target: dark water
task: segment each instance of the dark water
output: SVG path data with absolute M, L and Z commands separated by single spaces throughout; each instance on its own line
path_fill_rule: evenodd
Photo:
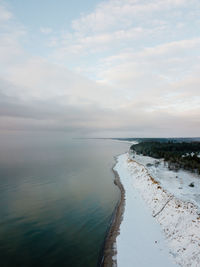
M 111 216 L 113 210 L 119 198 L 119 190 L 113 183 L 114 178 L 111 169 L 114 162 L 113 156 L 126 151 L 129 145 L 113 141 L 93 140 L 68 140 L 64 138 L 30 137 L 24 137 L 2 136 L 0 142 L 0 266 L 49 266 L 96 266 L 99 254 Z

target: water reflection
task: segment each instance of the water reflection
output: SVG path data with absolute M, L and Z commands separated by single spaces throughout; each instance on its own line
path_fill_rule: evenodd
M 1 266 L 96 266 L 99 251 L 114 207 L 119 197 L 119 191 L 113 184 L 113 178 L 111 170 L 114 155 L 125 152 L 129 145 L 110 141 L 90 140 L 69 141 L 63 140 L 47 140 L 43 138 L 39 141 L 28 138 L 23 142 L 15 143 L 13 139 L 11 143 L 1 144 L 0 163 L 0 244 Z

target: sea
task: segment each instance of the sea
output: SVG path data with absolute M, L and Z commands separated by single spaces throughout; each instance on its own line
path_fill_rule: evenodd
M 9 133 L 0 135 L 0 267 L 54 266 L 59 267 L 65 266 L 70 267 L 90 267 L 98 266 L 101 260 L 103 244 L 110 224 L 113 212 L 120 198 L 120 191 L 114 183 L 114 176 L 112 169 L 115 162 L 114 157 L 129 150 L 129 144 L 112 140 L 94 139 L 75 139 L 55 134 L 37 133 L 15 134 Z

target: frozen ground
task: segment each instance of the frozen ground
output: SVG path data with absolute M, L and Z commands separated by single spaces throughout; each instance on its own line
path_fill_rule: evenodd
M 132 158 L 136 161 L 144 165 L 150 175 L 158 181 L 159 181 L 162 187 L 179 199 L 183 200 L 184 201 L 188 201 L 194 203 L 200 210 L 200 176 L 196 174 L 184 170 L 174 171 L 169 170 L 165 165 L 163 160 L 157 160 L 153 158 L 146 156 L 139 155 L 135 154 L 134 159 L 132 154 L 131 157 Z M 193 187 L 188 186 L 192 183 L 195 186 Z M 159 162 L 159 166 L 158 164 L 157 168 L 155 162 Z M 154 165 L 148 167 L 149 163 Z
M 148 267 L 186 266 L 200 266 L 200 218 L 196 206 L 188 201 L 190 197 L 188 194 L 192 195 L 195 193 L 188 191 L 188 182 L 185 177 L 181 183 L 182 189 L 176 189 L 180 186 L 172 180 L 179 178 L 173 177 L 169 180 L 166 173 L 162 178 L 162 168 L 161 164 L 156 171 L 152 168 L 147 171 L 142 164 L 139 164 L 131 159 L 127 153 L 118 157 L 118 161 L 115 168 L 119 175 L 126 193 L 126 197 L 125 210 L 120 228 L 120 234 L 117 238 L 117 263 L 119 267 Z M 148 159 L 135 159 L 144 164 L 151 163 Z M 196 188 L 198 182 L 195 180 Z M 169 186 L 170 190 L 167 190 Z

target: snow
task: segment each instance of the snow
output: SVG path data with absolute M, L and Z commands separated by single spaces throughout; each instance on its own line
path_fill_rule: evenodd
M 135 187 L 131 171 L 127 168 L 128 166 L 127 160 L 128 158 L 127 154 L 118 157 L 118 162 L 115 168 L 119 175 L 122 183 L 124 187 L 126 194 L 126 200 L 125 209 L 122 222 L 120 228 L 120 235 L 118 235 L 116 243 L 117 243 L 117 266 L 121 267 L 129 267 L 136 266 L 145 267 L 149 266 L 158 267 L 170 267 L 174 266 L 168 255 L 166 246 L 160 226 L 156 222 L 153 218 L 150 211 L 147 208 L 144 202 Z
M 145 166 L 145 167 L 148 171 L 149 174 L 156 179 L 160 183 L 162 187 L 175 196 L 175 197 L 184 201 L 190 201 L 200 209 L 200 177 L 198 174 L 192 173 L 188 171 L 183 170 L 175 171 L 169 170 L 167 166 L 166 167 L 163 160 L 158 160 L 151 157 L 139 155 L 135 154 L 133 159 L 139 163 L 140 163 Z M 159 162 L 159 164 L 156 168 L 154 162 Z M 195 185 L 192 187 L 188 186 L 192 183 Z M 146 165 L 150 162 L 153 166 Z
M 117 250 L 117 265 L 120 267 L 128 267 L 137 266 L 144 267 L 151 266 L 156 267 L 179 266 L 200 266 L 200 216 L 198 213 L 198 208 L 192 203 L 188 202 L 190 196 L 186 196 L 177 189 L 178 185 L 174 180 L 180 180 L 176 178 L 166 179 L 169 173 L 165 173 L 165 168 L 161 163 L 157 169 L 153 171 L 154 166 L 147 170 L 143 165 L 137 162 L 133 161 L 128 154 L 119 155 L 115 169 L 118 173 L 125 190 L 125 209 L 122 222 L 120 226 L 120 233 L 117 238 L 116 242 Z M 140 156 L 140 162 L 147 163 L 152 163 L 154 159 Z M 185 177 L 182 184 L 183 190 L 193 190 L 187 185 Z M 149 173 L 151 170 L 151 176 Z M 172 184 L 170 187 L 170 181 Z M 173 189 L 175 185 L 176 189 Z M 169 186 L 170 190 L 167 190 Z M 162 177 L 158 180 L 156 179 Z

